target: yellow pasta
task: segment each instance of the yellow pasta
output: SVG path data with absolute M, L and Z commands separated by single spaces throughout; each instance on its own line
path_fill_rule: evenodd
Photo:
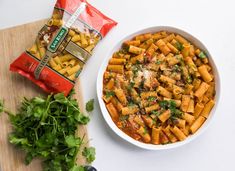
M 180 35 L 176 35 L 175 39 L 182 44 L 188 44 L 188 41 L 181 36 Z
M 139 111 L 138 106 L 129 106 L 127 107 L 123 107 L 121 111 L 122 111 L 122 115 L 127 115 L 134 114 Z
M 188 95 L 182 95 L 181 109 L 183 112 L 186 112 L 188 108 L 190 101 L 190 96 Z
M 157 92 L 161 95 L 165 97 L 170 98 L 172 97 L 172 93 L 167 90 L 161 86 L 159 86 L 157 90 Z
M 206 65 L 203 65 L 199 67 L 198 70 L 200 74 L 205 82 L 209 82 L 212 81 L 213 78 L 212 77 L 208 71 Z
M 57 66 L 57 65 L 53 58 L 52 57 L 49 61 L 49 65 L 53 68 Z
M 145 53 L 145 49 L 141 48 L 131 45 L 129 47 L 129 52 L 133 53 L 138 55 L 143 53 L 144 51 Z
M 108 65 L 107 69 L 109 70 L 107 71 L 110 71 L 122 74 L 124 71 L 124 66 L 122 65 Z
M 60 57 L 60 61 L 63 62 L 68 61 L 74 58 L 71 54 L 68 54 L 64 55 Z
M 175 80 L 163 75 L 161 75 L 159 79 L 160 79 L 160 81 L 167 83 L 175 84 L 177 82 Z
M 68 80 L 69 79 L 74 81 L 76 78 L 76 73 L 72 73 L 74 74 L 68 76 Z
M 171 130 L 170 125 L 167 126 L 167 127 L 163 129 L 163 131 L 172 143 L 173 143 L 177 141 L 177 138 L 171 133 L 170 128 Z
M 158 128 L 152 128 L 152 143 L 155 144 L 160 144 L 160 129 Z
M 188 124 L 191 125 L 195 119 L 194 116 L 187 113 L 185 113 L 182 115 L 183 119 L 185 119 Z
M 189 113 L 194 113 L 194 101 L 195 100 L 191 99 L 190 100 L 187 111 Z
M 134 121 L 138 124 L 143 127 L 145 127 L 145 123 L 144 122 L 140 116 L 136 115 L 134 119 Z
M 28 51 L 33 54 L 36 54 L 37 52 L 37 46 L 38 45 L 34 44 L 33 45 Z
M 171 114 L 170 115 L 170 110 L 166 110 L 166 111 L 162 113 L 162 114 L 158 116 L 159 120 L 164 123 L 168 118 L 169 120 L 169 118 Z
M 149 133 L 147 133 L 145 128 L 141 126 L 140 127 L 137 131 L 137 132 L 143 139 L 143 141 L 147 143 L 151 141 L 151 137 L 150 137 Z
M 214 100 L 210 100 L 205 106 L 201 113 L 201 115 L 205 117 L 206 118 L 208 118 L 209 113 L 213 107 L 215 103 Z
M 135 40 L 140 40 L 138 41 L 142 42 L 151 38 L 153 36 L 149 33 L 145 34 L 139 35 L 135 37 Z
M 190 48 L 190 44 L 186 43 L 188 44 L 183 44 L 183 48 L 182 53 L 183 57 L 185 58 L 189 56 Z
M 79 65 L 77 65 L 73 67 L 68 70 L 67 69 L 67 74 L 70 75 L 71 75 L 79 71 L 81 68 Z
M 143 54 L 143 53 L 136 56 L 131 58 L 130 61 L 132 64 L 141 63 L 145 62 L 144 61 L 144 57 Z
M 177 48 L 176 48 L 171 44 L 168 42 L 167 45 L 168 48 L 175 54 L 179 52 Z
M 202 82 L 199 87 L 194 94 L 195 96 L 199 98 L 203 96 L 209 88 L 211 86 L 207 84 L 208 83 Z
M 126 96 L 123 90 L 119 88 L 120 89 L 115 89 L 114 91 L 117 97 L 122 104 L 125 105 L 127 104 L 127 101 Z
M 88 46 L 88 42 L 85 37 L 84 33 L 80 33 L 81 43 L 82 47 L 87 47 Z
M 60 74 L 64 75 L 67 71 L 68 70 L 72 68 L 69 66 L 67 67 L 62 69 L 58 71 Z
M 55 59 L 53 60 L 57 63 L 55 64 L 62 66 L 62 64 L 59 57 L 57 56 L 53 58 Z
M 171 128 L 172 133 L 181 141 L 185 139 L 186 139 L 186 137 L 184 133 L 176 126 L 172 127 L 174 128 Z
M 116 109 L 112 103 L 110 103 L 106 105 L 106 107 L 108 110 L 112 118 L 112 119 L 117 120 L 119 115 L 118 114 L 117 110 Z
M 146 113 L 149 113 L 155 110 L 159 109 L 159 105 L 157 104 L 154 105 L 146 107 L 145 108 Z
M 196 118 L 199 116 L 204 107 L 205 106 L 201 103 L 197 103 L 195 107 L 194 113 L 193 114 L 195 117 Z
M 78 42 L 80 39 L 81 41 L 81 39 L 80 35 L 77 34 L 73 35 L 72 39 L 71 40 L 71 41 L 76 42 Z
M 138 35 L 124 42 L 120 49 L 112 54 L 103 77 L 103 99 L 106 105 L 110 105 L 108 110 L 111 117 L 115 116 L 114 122 L 122 131 L 132 138 L 141 142 L 154 144 L 156 145 L 172 143 L 185 140 L 189 136 L 196 132 L 206 120 L 210 113 L 215 103 L 214 99 L 216 94 L 215 90 L 216 84 L 214 79 L 213 70 L 207 57 L 203 51 L 180 35 L 163 31 L 153 33 L 149 33 Z M 91 34 L 85 35 L 85 39 L 89 41 Z M 93 44 L 88 41 L 88 47 Z M 77 43 L 82 46 L 80 39 Z M 69 62 L 73 59 L 65 60 Z
M 170 53 L 170 51 L 171 51 L 162 39 L 161 39 L 157 41 L 156 44 L 163 54 L 166 55 Z
M 75 66 L 76 62 L 76 60 L 75 59 L 71 59 L 68 63 L 69 66 L 71 67 Z
M 191 132 L 194 133 L 198 130 L 205 121 L 206 120 L 203 116 L 199 116 L 191 126 L 190 129 Z

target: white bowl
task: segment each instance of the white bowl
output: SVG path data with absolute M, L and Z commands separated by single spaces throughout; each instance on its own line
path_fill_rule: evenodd
M 141 30 L 131 34 L 120 40 L 106 55 L 106 57 L 103 62 L 100 68 L 98 73 L 97 84 L 97 95 L 100 107 L 104 118 L 107 123 L 112 130 L 118 135 L 125 140 L 132 144 L 142 148 L 144 149 L 153 150 L 160 150 L 173 148 L 181 146 L 188 143 L 197 137 L 203 132 L 204 132 L 210 123 L 215 113 L 217 106 L 219 102 L 220 92 L 220 80 L 218 71 L 216 66 L 213 60 L 211 55 L 207 49 L 202 43 L 202 42 L 190 34 L 182 30 L 173 27 L 165 26 L 155 26 L 157 27 L 152 27 Z M 188 137 L 183 141 L 181 141 L 174 143 L 163 145 L 156 145 L 143 143 L 136 140 L 132 138 L 126 134 L 116 126 L 107 110 L 102 98 L 103 82 L 103 75 L 105 71 L 108 64 L 108 62 L 114 52 L 116 52 L 121 46 L 124 41 L 131 39 L 135 36 L 140 34 L 147 33 L 163 31 L 163 30 L 166 31 L 179 34 L 186 38 L 188 40 L 206 53 L 208 56 L 210 64 L 213 68 L 213 73 L 215 77 L 215 81 L 216 85 L 215 88 L 216 92 L 215 101 L 216 103 L 211 112 L 208 118 L 198 131 L 192 135 Z

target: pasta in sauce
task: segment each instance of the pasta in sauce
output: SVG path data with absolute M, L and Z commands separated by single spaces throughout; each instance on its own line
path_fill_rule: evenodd
M 117 126 L 120 129 L 131 137 L 141 142 L 153 144 L 166 144 L 185 140 L 190 134 L 194 134 L 208 118 L 210 112 L 214 105 L 215 89 L 213 70 L 208 60 L 207 55 L 179 34 L 171 33 L 164 31 L 153 33 L 148 33 L 136 36 L 131 40 L 125 41 L 119 51 L 115 52 L 110 60 L 103 77 L 103 99 L 110 115 Z

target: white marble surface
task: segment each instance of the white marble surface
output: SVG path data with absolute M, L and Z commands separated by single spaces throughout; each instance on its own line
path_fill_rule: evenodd
M 89 125 L 89 134 L 91 138 L 91 144 L 97 148 L 97 159 L 93 164 L 101 171 L 143 171 L 147 170 L 182 171 L 206 171 L 210 170 L 217 171 L 234 171 L 235 139 L 235 103 L 234 98 L 235 94 L 233 88 L 235 84 L 234 73 L 235 75 L 235 9 L 235 1 L 231 0 L 165 0 L 163 1 L 151 0 L 138 1 L 134 0 L 102 0 L 90 0 L 91 3 L 106 14 L 119 22 L 119 24 L 97 47 L 93 56 L 88 62 L 81 75 L 84 97 L 86 101 L 92 98 L 96 99 L 96 108 L 91 117 L 92 121 Z M 218 67 L 221 78 L 221 99 L 215 116 L 210 127 L 199 138 L 188 144 L 180 148 L 164 151 L 146 151 L 133 146 L 122 140 L 113 133 L 106 124 L 100 111 L 96 97 L 96 78 L 99 67 L 108 50 L 114 46 L 116 42 L 126 35 L 143 28 L 157 25 L 167 25 L 177 27 L 190 33 L 202 41 L 207 47 L 211 53 Z M 0 0 L 0 28 L 4 28 L 33 21 L 47 17 L 51 14 L 55 0 Z

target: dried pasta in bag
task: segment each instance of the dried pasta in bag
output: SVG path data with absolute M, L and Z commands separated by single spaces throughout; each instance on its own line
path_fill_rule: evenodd
M 31 80 L 47 92 L 63 92 L 66 96 L 73 87 L 77 78 L 86 62 L 91 56 L 93 50 L 99 42 L 117 23 L 103 14 L 91 5 L 85 0 L 57 0 L 52 16 L 39 32 L 35 41 L 34 44 L 18 57 L 10 66 L 10 70 L 18 73 L 26 77 Z

